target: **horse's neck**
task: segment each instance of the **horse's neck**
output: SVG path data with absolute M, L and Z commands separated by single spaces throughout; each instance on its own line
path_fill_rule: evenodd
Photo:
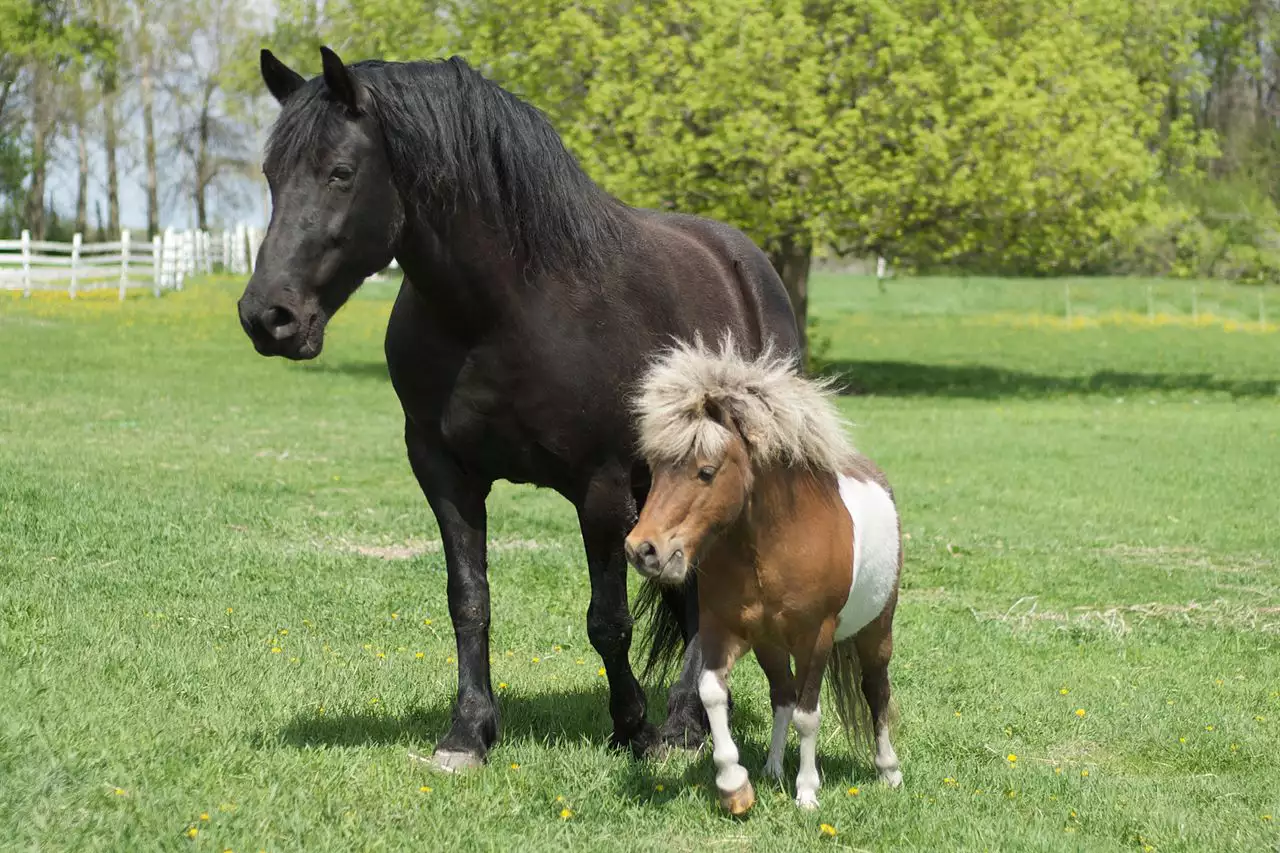
M 762 551 L 761 543 L 773 542 L 795 534 L 795 527 L 820 521 L 823 513 L 839 505 L 838 482 L 833 474 L 797 467 L 773 466 L 755 472 L 748 507 L 741 520 L 739 536 L 750 541 L 752 551 Z
M 510 301 L 518 291 L 523 266 L 520 260 L 503 247 L 499 236 L 473 216 L 460 212 L 447 228 L 439 227 L 413 215 L 407 219 L 396 255 L 397 260 L 417 294 L 441 315 L 449 317 L 461 327 L 478 328 L 488 324 L 508 310 Z

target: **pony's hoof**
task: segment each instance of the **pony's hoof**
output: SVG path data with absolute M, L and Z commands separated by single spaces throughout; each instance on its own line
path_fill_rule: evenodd
M 816 810 L 819 804 L 816 792 L 810 791 L 803 791 L 798 793 L 795 803 L 800 809 L 808 811 Z
M 436 771 L 452 774 L 482 767 L 484 763 L 480 756 L 472 752 L 441 750 L 437 750 L 429 757 L 410 751 L 409 756 L 412 761 L 424 764 Z
M 753 787 L 748 779 L 738 790 L 730 792 L 719 791 L 720 805 L 733 816 L 744 816 L 755 804 L 755 796 Z
M 902 787 L 903 781 L 903 776 L 900 768 L 895 767 L 880 772 L 880 781 L 889 787 L 894 789 Z

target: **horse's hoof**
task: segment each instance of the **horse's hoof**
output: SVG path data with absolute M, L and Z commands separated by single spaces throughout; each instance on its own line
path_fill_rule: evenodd
M 748 779 L 738 790 L 730 792 L 719 791 L 720 805 L 733 816 L 744 816 L 755 804 L 755 794 L 751 783 Z
M 763 768 L 763 773 L 767 776 L 779 781 L 783 781 L 783 775 L 784 771 L 782 761 L 769 758 Z
M 903 775 L 898 767 L 891 768 L 880 772 L 880 781 L 892 788 L 900 788 L 903 783 Z
M 451 774 L 482 767 L 484 763 L 483 759 L 475 753 L 463 751 L 437 750 L 429 757 L 410 751 L 409 756 L 412 761 L 424 764 L 437 771 Z
M 812 791 L 803 791 L 798 793 L 796 800 L 796 804 L 800 809 L 808 811 L 816 810 L 819 805 L 816 792 Z
M 616 730 L 610 737 L 610 748 L 618 750 L 629 750 L 634 758 L 641 759 L 654 757 L 655 750 L 661 743 L 657 729 L 651 724 L 646 722 L 640 729 L 628 736 L 620 734 Z
M 703 746 L 707 738 L 707 731 L 699 725 L 690 724 L 674 721 L 670 721 L 659 730 L 659 740 L 668 750 L 678 750 L 697 751 Z

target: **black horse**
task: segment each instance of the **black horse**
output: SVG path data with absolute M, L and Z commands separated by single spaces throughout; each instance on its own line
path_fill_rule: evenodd
M 457 643 L 458 687 L 451 728 L 435 749 L 434 762 L 447 771 L 481 763 L 498 735 L 498 718 L 489 669 L 490 604 L 486 550 L 486 496 L 497 479 L 552 488 L 572 502 L 578 513 L 592 583 L 587 635 L 607 667 L 614 744 L 642 753 L 661 742 L 695 746 L 706 736 L 706 719 L 697 694 L 696 587 L 670 593 L 642 592 L 652 616 L 649 667 L 675 661 L 684 646 L 684 669 L 669 693 L 668 718 L 660 732 L 646 720 L 646 698 L 630 666 L 632 619 L 628 608 L 623 541 L 648 490 L 648 472 L 636 456 L 627 396 L 649 356 L 673 338 L 716 337 L 727 331 L 756 351 L 770 340 L 782 351 L 800 352 L 796 324 L 784 287 L 764 254 L 740 231 L 715 221 L 629 208 L 592 183 L 541 113 L 473 70 L 463 60 L 403 63 L 369 61 L 348 65 L 322 47 L 323 75 L 308 81 L 263 50 L 260 64 L 266 86 L 282 106 L 264 155 L 273 208 L 254 272 L 239 303 L 240 320 L 259 353 L 301 360 L 319 355 L 326 323 L 366 278 L 396 259 L 405 273 L 384 343 L 391 378 L 405 414 L 405 437 L 411 467 L 439 523 L 447 566 L 447 594 Z

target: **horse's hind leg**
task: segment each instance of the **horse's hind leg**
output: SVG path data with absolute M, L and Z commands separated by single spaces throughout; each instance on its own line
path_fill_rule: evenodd
M 816 761 L 816 748 L 821 719 L 819 704 L 821 688 L 835 633 L 835 620 L 833 616 L 823 622 L 810 641 L 794 649 L 796 664 L 796 679 L 799 685 L 799 693 L 793 718 L 793 724 L 798 732 L 800 744 L 800 766 L 796 781 L 796 804 L 803 809 L 816 809 L 818 805 L 817 792 L 821 784 Z
M 862 671 L 862 690 L 868 704 L 873 723 L 875 743 L 874 763 L 881 781 L 894 788 L 901 786 L 903 779 L 898 758 L 890 739 L 888 720 L 891 695 L 888 667 L 892 653 L 892 623 L 893 601 L 884 614 L 857 634 L 855 640 Z
M 796 685 L 791 669 L 790 655 L 785 648 L 759 645 L 755 649 L 755 655 L 769 682 L 771 703 L 774 716 L 771 743 L 763 773 L 780 781 L 783 776 L 783 764 L 788 732 L 791 725 L 796 701 Z

